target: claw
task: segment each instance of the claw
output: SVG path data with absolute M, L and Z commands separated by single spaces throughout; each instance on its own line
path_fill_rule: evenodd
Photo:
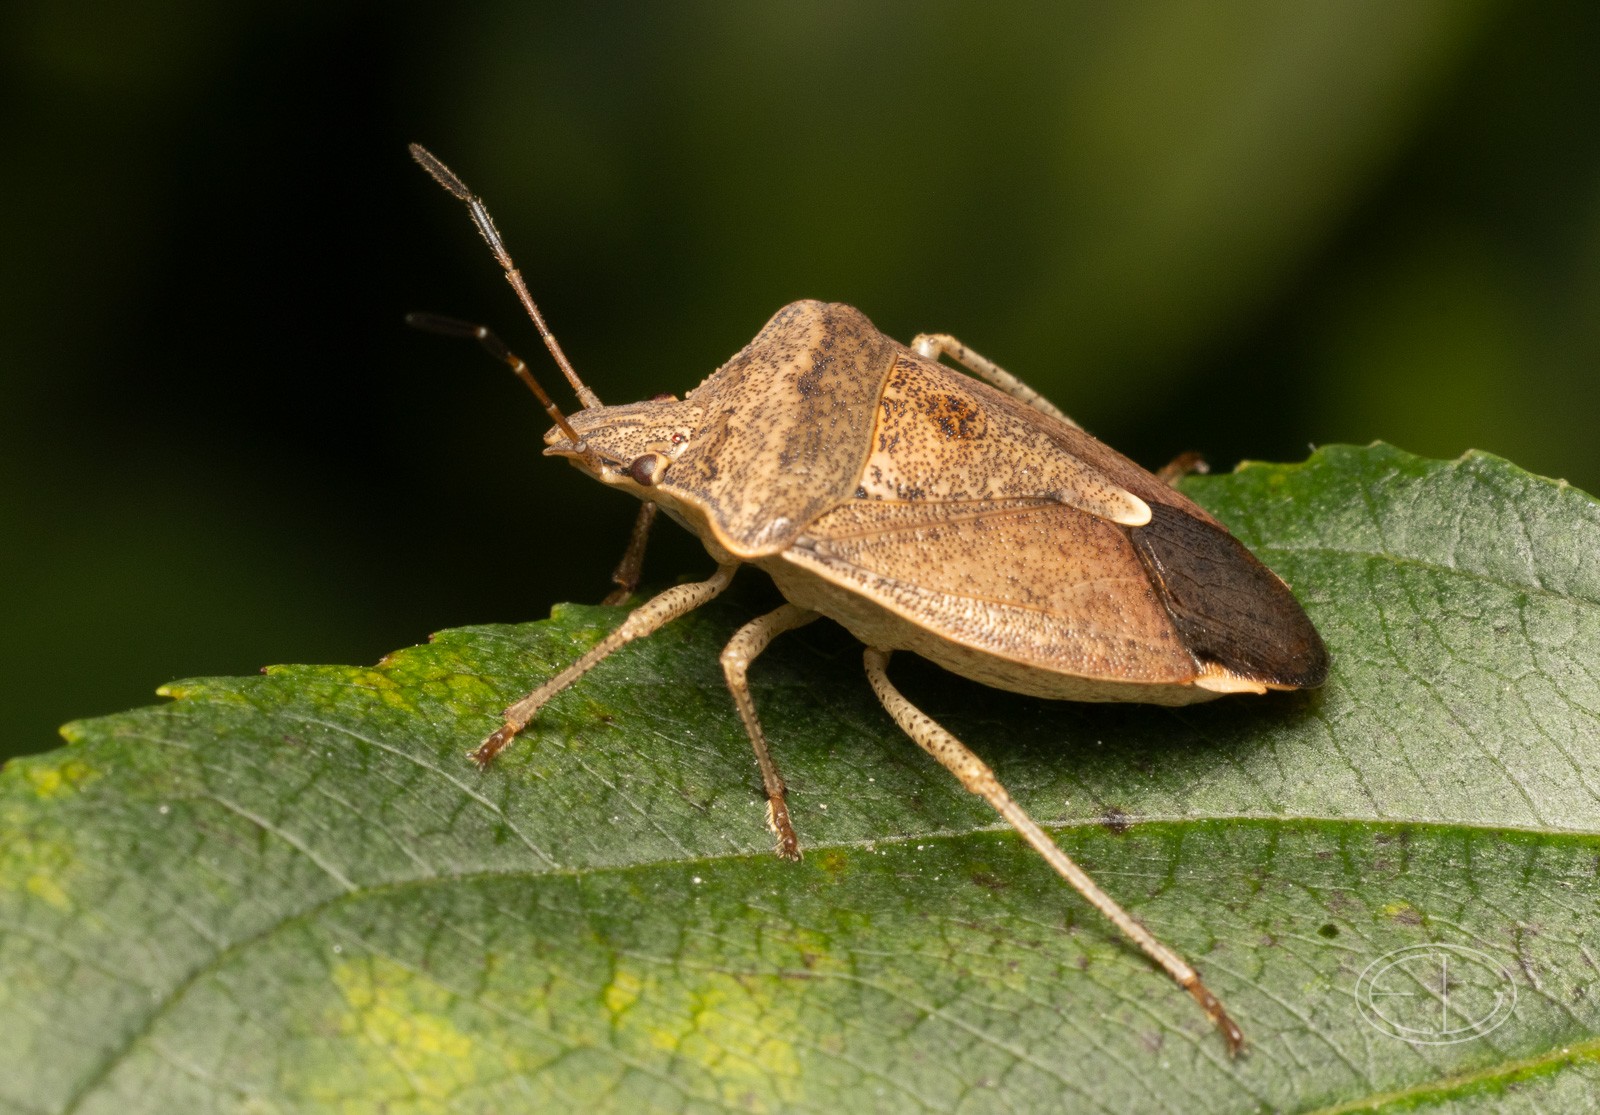
M 501 751 L 512 742 L 518 732 L 511 724 L 504 724 L 492 733 L 475 749 L 467 753 L 469 758 L 481 770 L 486 770 Z
M 1186 988 L 1221 1032 L 1227 1044 L 1230 1057 L 1238 1058 L 1244 1050 L 1245 1042 L 1242 1030 L 1227 1013 L 1218 999 L 1196 978 L 1193 982 L 1186 984 Z
M 767 825 L 777 838 L 775 853 L 779 858 L 793 862 L 798 862 L 803 858 L 798 839 L 787 814 L 787 809 L 783 808 L 781 814 L 775 803 L 769 798 L 766 811 Z

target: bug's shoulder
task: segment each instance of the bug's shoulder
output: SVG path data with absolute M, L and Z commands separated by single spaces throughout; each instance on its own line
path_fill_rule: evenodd
M 717 542 L 736 556 L 749 558 L 782 550 L 812 519 L 853 491 L 869 448 L 879 394 L 901 345 L 879 332 L 861 312 L 845 304 L 801 300 L 779 310 L 748 345 L 686 396 L 704 415 L 692 443 L 670 469 L 670 485 L 702 510 Z

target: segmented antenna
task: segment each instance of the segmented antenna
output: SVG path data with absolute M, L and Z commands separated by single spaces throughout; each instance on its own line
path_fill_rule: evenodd
M 408 146 L 412 157 L 444 188 L 468 206 L 472 219 L 505 272 L 506 278 L 536 326 L 544 343 L 564 375 L 575 391 L 583 409 L 602 406 L 600 400 L 580 379 L 544 319 L 504 244 L 482 200 L 470 191 L 460 178 L 420 144 L 413 143 Z M 500 360 L 510 353 L 502 343 L 498 350 L 490 349 Z M 534 387 L 547 408 L 551 406 L 541 389 Z M 524 376 L 526 364 L 519 375 L 532 385 L 531 375 Z M 477 332 L 458 335 L 475 337 L 488 344 Z M 562 419 L 557 419 L 565 434 L 569 430 Z
M 430 313 L 408 313 L 405 319 L 407 324 L 416 328 L 448 336 L 477 340 L 490 355 L 509 366 L 537 397 L 551 419 L 578 451 L 583 452 L 588 448 L 564 415 L 538 382 L 524 361 L 507 347 L 502 340 L 485 326 Z

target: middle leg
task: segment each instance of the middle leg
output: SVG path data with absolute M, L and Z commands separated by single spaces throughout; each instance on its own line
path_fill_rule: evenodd
M 776 853 L 782 858 L 796 861 L 801 858 L 798 840 L 791 823 L 786 803 L 786 787 L 772 760 L 747 681 L 747 672 L 750 665 L 777 635 L 818 619 L 818 613 L 790 604 L 785 605 L 748 623 L 735 634 L 721 654 L 721 663 L 728 686 L 755 751 L 768 801 L 767 823 L 777 839 Z
M 1155 473 L 1157 479 L 1173 487 L 1184 477 L 1193 474 L 1209 474 L 1210 467 L 1202 455 L 1195 451 L 1187 451 L 1178 455 Z
M 643 562 L 651 528 L 655 520 L 658 507 L 657 503 L 646 501 L 641 506 L 635 521 L 625 553 L 612 575 L 612 581 L 617 587 L 601 601 L 607 606 L 619 605 L 629 599 L 636 590 L 641 579 Z

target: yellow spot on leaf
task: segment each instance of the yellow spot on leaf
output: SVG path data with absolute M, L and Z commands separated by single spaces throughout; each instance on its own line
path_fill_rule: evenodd
M 1383 905 L 1380 909 L 1380 913 L 1388 919 L 1410 925 L 1419 925 L 1423 920 L 1423 914 L 1410 903 L 1405 901 L 1398 901 Z
M 477 702 L 488 701 L 492 703 L 496 695 L 495 689 L 480 677 L 456 673 L 449 676 L 444 680 L 444 686 L 447 694 L 457 700 Z
M 71 909 L 71 902 L 66 893 L 52 876 L 43 874 L 32 874 L 25 880 L 25 888 L 29 893 L 41 899 L 57 909 L 65 911 Z
M 32 788 L 36 796 L 42 799 L 58 798 L 75 791 L 96 774 L 94 770 L 78 758 L 69 758 L 64 761 L 51 764 L 31 763 L 24 766 L 22 772 L 23 778 Z
M 650 1050 L 652 1061 L 663 1051 L 705 1070 L 707 1079 L 715 1081 L 722 1103 L 737 1110 L 768 1111 L 780 1110 L 800 1101 L 801 1064 L 790 1035 L 799 1030 L 798 999 L 788 981 L 771 974 L 753 975 L 712 970 L 676 973 L 672 981 L 662 982 L 620 969 L 603 993 L 612 1015 L 616 1045 Z M 619 1013 L 612 1003 L 625 1000 L 627 1009 Z
M 307 1093 L 321 1108 L 338 1109 L 353 1102 L 346 1089 L 353 1081 L 360 1081 L 362 1103 L 372 1109 L 395 1103 L 409 1111 L 444 1111 L 460 1101 L 462 1093 L 480 1083 L 485 1075 L 502 1075 L 509 1067 L 500 1045 L 462 1031 L 455 1020 L 456 1011 L 472 1009 L 440 985 L 394 962 L 374 957 L 362 957 L 336 964 L 331 978 L 345 1006 L 330 1024 L 344 1039 L 337 1069 L 328 1080 L 306 1082 Z
M 339 682 L 375 694 L 388 706 L 401 709 L 411 709 L 413 704 L 408 687 L 384 670 L 351 668 L 339 671 Z
M 611 1014 L 614 1024 L 639 999 L 643 984 L 637 975 L 625 969 L 621 969 L 603 991 L 602 997 L 607 1009 Z
M 842 852 L 835 849 L 823 853 L 818 859 L 820 866 L 829 876 L 835 880 L 839 879 L 847 869 L 848 863 L 848 857 Z
M 0 889 L 30 895 L 58 910 L 67 911 L 73 909 L 74 903 L 68 888 L 78 869 L 75 851 L 69 836 L 58 840 L 42 833 L 38 835 L 16 833 L 0 841 Z

